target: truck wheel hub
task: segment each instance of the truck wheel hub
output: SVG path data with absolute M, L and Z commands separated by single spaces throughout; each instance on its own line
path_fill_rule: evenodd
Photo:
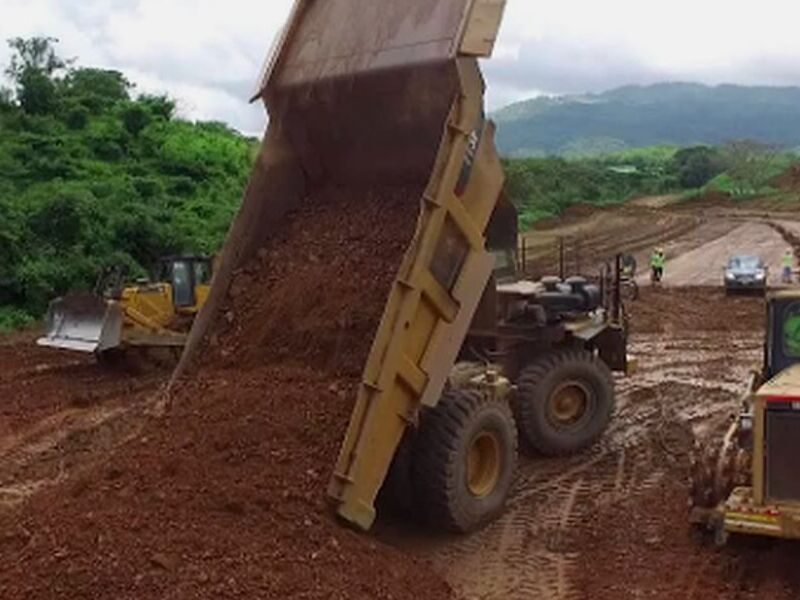
M 500 478 L 501 464 L 501 450 L 500 443 L 496 435 L 490 432 L 481 432 L 471 443 L 467 459 L 467 485 L 471 494 L 477 498 L 485 498 L 493 492 Z
M 573 381 L 564 383 L 557 387 L 551 395 L 547 408 L 548 416 L 551 423 L 561 429 L 571 429 L 579 425 L 588 413 L 592 400 L 592 393 L 582 382 Z

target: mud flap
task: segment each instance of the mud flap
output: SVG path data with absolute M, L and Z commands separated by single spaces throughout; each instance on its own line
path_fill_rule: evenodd
M 612 371 L 624 373 L 629 375 L 636 371 L 636 361 L 629 359 L 627 352 L 627 344 L 625 332 L 622 328 L 616 327 L 606 327 L 593 341 L 595 346 L 597 347 L 600 357 Z
M 122 311 L 118 304 L 90 294 L 80 294 L 57 299 L 50 304 L 45 323 L 45 335 L 36 341 L 40 346 L 86 353 L 98 353 L 120 346 L 123 321 Z

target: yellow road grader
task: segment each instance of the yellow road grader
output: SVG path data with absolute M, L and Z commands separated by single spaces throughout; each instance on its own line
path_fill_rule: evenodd
M 209 293 L 212 275 L 212 261 L 209 257 L 189 256 L 177 256 L 160 258 L 152 280 L 127 282 L 120 269 L 110 269 L 102 275 L 93 293 L 67 295 L 52 302 L 45 320 L 45 335 L 37 341 L 38 345 L 63 350 L 94 354 L 102 361 L 118 355 L 127 348 L 182 348 L 195 317 L 204 304 Z
M 800 472 L 797 461 L 800 451 L 800 291 L 783 291 L 772 294 L 767 300 L 767 322 L 764 363 L 760 371 L 752 375 L 741 409 L 719 445 L 697 452 L 692 465 L 691 521 L 714 531 L 717 542 L 724 545 L 731 533 L 784 538 L 800 539 Z
M 604 431 L 614 411 L 613 371 L 627 371 L 626 332 L 619 301 L 618 268 L 592 283 L 581 278 L 525 282 L 516 276 L 517 218 L 515 208 L 503 198 L 504 176 L 494 143 L 494 124 L 484 116 L 484 82 L 478 61 L 491 55 L 504 10 L 505 0 L 297 0 L 252 100 L 263 100 L 269 114 L 269 125 L 238 215 L 229 232 L 208 300 L 195 322 L 173 382 L 193 363 L 222 312 L 234 274 L 270 239 L 278 236 L 288 213 L 307 197 L 307 191 L 324 185 L 357 186 L 379 182 L 382 188 L 427 182 L 421 197 L 417 230 L 400 265 L 366 364 L 349 426 L 327 491 L 336 513 L 347 522 L 368 530 L 376 517 L 375 501 L 382 488 L 402 488 L 431 523 L 451 531 L 470 531 L 491 521 L 502 511 L 514 478 L 518 432 L 545 455 L 578 452 L 594 442 Z

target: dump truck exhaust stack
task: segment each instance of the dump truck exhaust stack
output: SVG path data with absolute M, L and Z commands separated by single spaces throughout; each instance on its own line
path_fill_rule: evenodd
M 235 272 L 281 229 L 286 214 L 313 191 L 328 186 L 416 186 L 422 191 L 417 231 L 403 259 L 365 368 L 353 415 L 328 492 L 339 516 L 363 528 L 370 528 L 375 516 L 373 505 L 407 425 L 415 423 L 423 407 L 437 404 L 493 268 L 493 258 L 485 249 L 485 232 L 503 187 L 503 171 L 494 146 L 494 125 L 483 117 L 484 84 L 477 58 L 491 56 L 506 1 L 500 0 L 297 0 L 265 71 L 255 98 L 264 101 L 271 119 L 239 213 L 229 233 L 209 299 L 195 323 L 173 382 L 190 367 L 216 323 Z

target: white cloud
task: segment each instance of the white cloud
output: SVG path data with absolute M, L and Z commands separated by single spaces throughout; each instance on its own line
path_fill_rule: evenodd
M 664 80 L 688 80 L 709 83 L 732 83 L 778 85 L 800 85 L 800 38 L 796 31 L 800 16 L 800 4 L 792 0 L 672 0 L 668 3 L 637 0 L 559 0 L 510 0 L 496 56 L 486 67 L 489 83 L 513 84 L 521 95 L 534 88 L 550 93 L 589 91 L 631 83 L 647 83 Z
M 641 0 L 510 0 L 495 57 L 485 65 L 490 103 L 493 108 L 531 94 L 594 91 L 625 84 L 669 80 L 800 85 L 800 39 L 795 30 L 800 18 L 800 3 L 792 0 L 674 0 L 658 3 Z M 62 55 L 79 57 L 82 64 L 120 69 L 145 92 L 167 92 L 176 98 L 188 118 L 223 120 L 244 131 L 257 132 L 264 123 L 263 109 L 246 105 L 273 39 L 288 13 L 292 0 L 0 0 L 0 38 L 49 34 L 60 38 Z M 6 64 L 9 51 L 0 45 L 0 64 Z

